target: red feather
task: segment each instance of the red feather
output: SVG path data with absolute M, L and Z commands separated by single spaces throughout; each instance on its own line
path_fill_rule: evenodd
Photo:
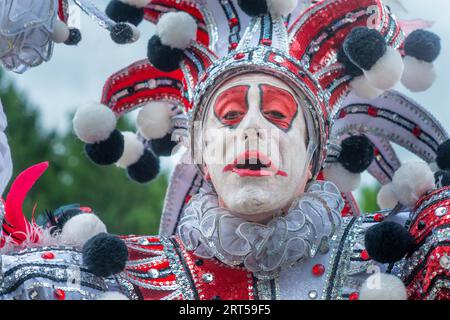
M 48 162 L 43 162 L 29 168 L 20 174 L 13 183 L 6 199 L 5 208 L 5 215 L 3 223 L 3 236 L 11 235 L 17 244 L 21 243 L 25 240 L 32 229 L 31 225 L 28 221 L 23 213 L 23 203 L 29 191 L 47 169 L 49 165 Z M 34 241 L 38 241 L 38 239 L 31 239 Z

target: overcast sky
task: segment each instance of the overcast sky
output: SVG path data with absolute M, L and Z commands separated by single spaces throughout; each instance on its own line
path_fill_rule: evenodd
M 67 130 L 71 128 L 68 115 L 81 105 L 91 101 L 99 101 L 101 94 L 101 90 L 105 80 L 109 75 L 135 61 L 144 58 L 146 53 L 146 43 L 153 33 L 153 26 L 147 22 L 140 24 L 141 38 L 137 43 L 131 45 L 119 46 L 113 43 L 107 31 L 99 27 L 86 16 L 82 14 L 81 23 L 81 28 L 83 35 L 83 41 L 76 47 L 70 47 L 62 45 L 56 45 L 52 60 L 21 75 L 10 74 L 21 91 L 26 94 L 30 101 L 42 109 L 44 125 L 50 128 L 55 128 L 59 130 Z M 450 128 L 450 20 L 448 15 L 450 11 L 450 0 L 402 0 L 408 10 L 408 17 L 435 21 L 432 30 L 442 37 L 443 51 L 437 65 L 439 78 L 433 87 L 425 93 L 411 94 L 400 86 L 398 89 L 405 92 L 411 97 L 430 109 L 437 118 L 441 120 L 449 131 Z M 108 0 L 95 0 L 99 7 L 104 8 Z M 402 158 L 410 158 L 405 153 Z M 371 181 L 365 178 L 366 184 Z

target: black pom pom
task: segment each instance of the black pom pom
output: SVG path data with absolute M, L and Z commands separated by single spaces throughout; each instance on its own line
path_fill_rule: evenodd
M 429 31 L 423 30 L 417 30 L 413 32 L 406 38 L 404 48 L 406 55 L 411 56 L 416 58 L 430 63 L 436 60 L 440 53 L 441 49 L 441 41 L 440 37 L 433 33 Z
M 344 49 L 342 47 L 338 52 L 337 58 L 338 62 L 339 62 L 344 65 L 345 69 L 347 75 L 354 77 L 356 77 L 360 76 L 364 74 L 362 70 L 357 66 L 353 63 L 351 61 L 345 53 Z
M 150 145 L 153 151 L 158 157 L 165 156 L 171 156 L 172 151 L 178 143 L 176 141 L 172 141 L 172 133 L 168 134 L 164 137 L 160 139 L 151 140 Z
M 238 0 L 238 4 L 241 9 L 248 15 L 252 17 L 255 17 L 263 15 L 268 14 L 268 9 L 267 0 Z
M 370 257 L 374 260 L 381 263 L 393 263 L 402 259 L 403 257 L 414 249 L 414 239 L 406 229 L 400 224 L 393 222 L 386 221 L 373 226 L 366 231 L 365 238 L 365 247 Z
M 179 49 L 173 48 L 162 44 L 160 38 L 155 34 L 148 42 L 148 58 L 151 64 L 162 71 L 167 72 L 171 72 L 176 70 L 180 68 L 180 63 L 183 57 L 183 51 Z
M 76 28 L 70 28 L 69 31 L 69 37 L 64 43 L 67 45 L 76 45 L 81 41 L 82 37 L 80 30 Z
M 350 172 L 355 173 L 361 173 L 365 171 L 371 164 L 374 158 L 374 148 L 372 144 L 369 139 L 365 136 L 361 135 L 362 136 L 352 136 L 342 141 L 341 146 L 342 150 L 339 156 L 338 161 L 342 164 L 344 168 Z
M 128 259 L 128 250 L 124 242 L 116 236 L 104 233 L 100 233 L 87 241 L 83 247 L 82 254 L 84 264 L 86 265 L 90 272 L 100 277 L 107 277 L 119 273 L 124 270 Z
M 357 27 L 352 30 L 345 40 L 343 47 L 346 54 L 353 63 L 364 70 L 370 70 L 385 53 L 387 49 L 387 45 L 385 39 L 378 31 L 364 27 Z
M 117 0 L 112 0 L 108 5 L 105 12 L 107 16 L 116 22 L 127 22 L 131 23 L 136 26 L 140 24 L 144 17 L 144 8 L 138 8 L 134 6 L 127 4 Z
M 435 173 L 435 183 L 437 188 L 442 188 L 450 186 L 450 171 L 442 170 L 441 170 Z
M 438 166 L 441 170 L 450 170 L 450 139 L 442 143 L 438 148 L 437 153 L 436 162 Z
M 144 153 L 138 161 L 134 164 L 128 167 L 127 170 L 128 176 L 133 180 L 139 183 L 147 183 L 151 181 L 156 178 L 159 172 L 160 168 L 159 159 L 151 152 L 145 149 Z
M 123 154 L 124 150 L 124 138 L 122 134 L 116 129 L 110 136 L 107 140 L 98 143 L 90 144 L 85 144 L 85 151 L 88 157 L 95 163 L 99 165 L 110 165 L 116 163 L 120 158 Z
M 111 38 L 115 43 L 120 44 L 125 44 L 133 42 L 134 36 L 135 36 L 133 30 L 131 26 L 125 23 L 118 23 L 112 27 L 110 34 Z

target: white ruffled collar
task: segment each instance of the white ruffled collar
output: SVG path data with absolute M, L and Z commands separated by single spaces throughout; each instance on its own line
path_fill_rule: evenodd
M 314 257 L 323 242 L 328 241 L 340 226 L 343 203 L 339 190 L 333 183 L 315 181 L 309 185 L 307 190 L 291 207 L 287 215 L 275 218 L 265 225 L 247 221 L 234 215 L 230 211 L 219 207 L 217 195 L 213 193 L 201 192 L 192 198 L 185 210 L 184 215 L 179 224 L 178 233 L 187 250 L 194 251 L 197 256 L 207 259 L 215 257 L 226 264 L 235 266 L 242 264 L 259 278 L 272 278 L 277 276 L 282 269 L 293 265 L 307 258 Z

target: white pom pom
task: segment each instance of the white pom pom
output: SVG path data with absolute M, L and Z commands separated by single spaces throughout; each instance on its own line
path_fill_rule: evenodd
M 138 8 L 142 8 L 148 5 L 150 0 L 118 0 L 121 2 Z
M 411 91 L 414 92 L 421 92 L 426 90 L 430 88 L 436 79 L 437 75 L 433 63 L 426 62 L 410 56 L 405 56 L 404 61 L 405 69 L 401 80 L 403 85 Z
M 370 70 L 363 70 L 366 77 L 369 82 L 372 86 L 381 90 L 387 90 L 393 88 L 400 80 L 402 76 L 404 68 L 403 60 L 398 50 L 388 47 L 386 53 L 377 62 Z
M 156 34 L 161 38 L 161 43 L 170 47 L 183 50 L 189 47 L 192 41 L 196 39 L 197 31 L 197 26 L 196 22 L 192 16 L 184 12 L 171 12 L 163 15 L 158 22 L 156 28 Z
M 118 292 L 105 292 L 99 296 L 97 300 L 110 300 L 108 301 L 115 300 L 129 300 L 126 296 Z
M 273 15 L 277 17 L 280 16 L 286 16 L 293 12 L 297 6 L 298 4 L 298 0 L 267 0 L 267 4 L 270 12 Z
M 74 130 L 79 139 L 84 142 L 90 144 L 103 141 L 109 138 L 109 137 L 116 127 L 117 121 L 116 117 L 113 111 L 104 105 L 98 104 L 91 104 L 79 108 L 77 111 L 73 120 L 73 124 Z
M 355 94 L 361 98 L 370 99 L 374 99 L 380 96 L 384 91 L 376 88 L 370 85 L 370 84 L 364 75 L 360 75 L 362 76 L 356 77 L 350 82 L 350 85 L 353 90 Z
M 398 201 L 393 191 L 392 187 L 392 183 L 389 183 L 383 186 L 382 186 L 377 196 L 377 203 L 381 210 L 390 209 L 394 208 L 397 205 Z
M 139 40 L 141 34 L 139 29 L 134 25 L 130 23 L 126 22 L 126 24 L 130 26 L 133 32 L 133 37 L 131 38 L 130 43 L 133 43 Z
M 433 162 L 429 163 L 429 166 L 433 173 L 435 173 L 441 170 L 437 164 L 436 162 Z
M 94 214 L 90 213 L 84 213 L 76 216 L 67 221 L 64 226 L 61 233 L 61 240 L 64 244 L 71 245 L 84 245 L 86 241 L 100 233 L 106 233 L 107 231 L 105 224 Z
M 132 132 L 123 132 L 124 140 L 124 151 L 122 157 L 118 160 L 117 165 L 123 168 L 126 168 L 136 163 L 144 153 L 144 146 L 142 142 L 138 138 L 136 134 Z
M 172 128 L 171 113 L 171 109 L 172 105 L 168 103 L 162 102 L 152 102 L 144 106 L 140 111 L 137 118 L 137 126 L 139 131 L 145 138 L 149 140 L 162 138 L 170 132 Z
M 392 182 L 392 189 L 396 197 L 401 204 L 408 207 L 414 207 L 417 201 L 427 192 L 435 187 L 435 181 L 433 173 L 428 165 L 423 162 L 410 162 L 401 166 L 395 173 Z
M 375 273 L 366 280 L 363 284 L 360 290 L 359 296 L 359 300 L 407 300 L 407 294 L 406 289 L 403 283 L 399 278 L 389 274 L 379 273 Z
M 63 22 L 59 20 L 55 20 L 53 28 L 53 31 L 51 35 L 51 39 L 56 43 L 63 43 L 68 39 L 70 35 L 70 31 L 67 25 Z
M 323 172 L 325 179 L 332 182 L 337 186 L 340 191 L 344 193 L 349 192 L 356 190 L 359 186 L 361 182 L 361 175 L 359 174 L 352 173 L 345 169 L 340 163 L 336 162 L 331 164 L 325 168 Z

